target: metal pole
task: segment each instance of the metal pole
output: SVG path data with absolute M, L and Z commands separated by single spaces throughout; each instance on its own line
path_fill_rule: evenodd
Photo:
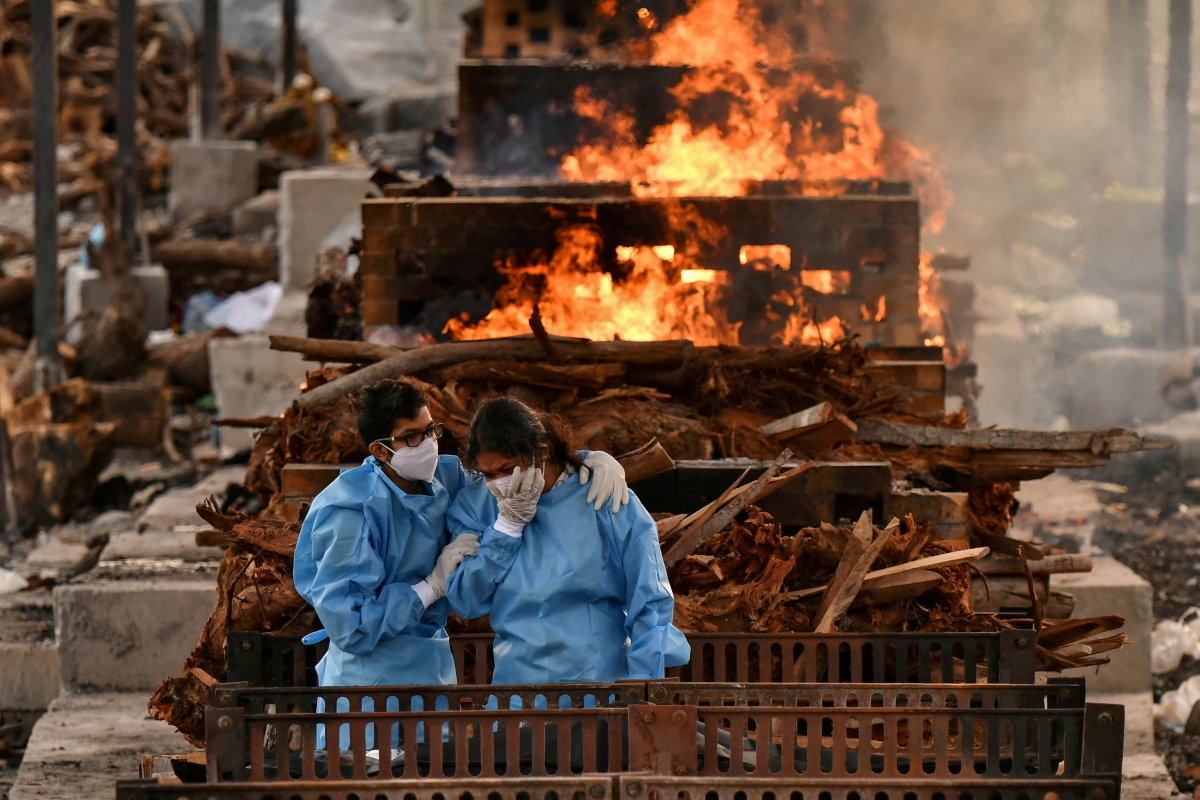
M 118 8 L 117 117 L 117 139 L 119 176 L 120 236 L 126 264 L 134 264 L 137 247 L 137 226 L 139 169 L 135 137 L 135 129 L 137 118 L 136 96 L 138 84 L 136 45 L 137 0 L 120 0 Z
M 200 68 L 200 99 L 201 137 L 207 141 L 219 138 L 220 126 L 220 0 L 203 0 L 203 27 L 201 39 Z
M 1128 62 L 1130 84 L 1129 105 L 1125 112 L 1128 123 L 1131 142 L 1130 150 L 1134 155 L 1133 178 L 1140 183 L 1144 183 L 1150 178 L 1147 172 L 1150 131 L 1150 86 L 1151 52 L 1150 29 L 1148 21 L 1148 0 L 1128 0 L 1129 55 Z
M 56 150 L 57 144 L 57 101 L 56 3 L 52 0 L 30 3 L 33 49 L 33 103 L 34 149 L 33 172 L 35 203 L 34 218 L 36 267 L 33 312 L 36 343 L 35 389 L 42 391 L 57 384 L 62 379 L 62 367 L 58 351 L 58 214 Z
M 291 86 L 297 70 L 296 49 L 297 43 L 296 30 L 298 10 L 298 0 L 281 0 L 281 31 L 280 80 L 279 95 L 285 94 Z
M 1186 227 L 1189 142 L 1189 125 L 1188 104 L 1190 92 L 1191 72 L 1190 44 L 1193 24 L 1191 0 L 1170 0 L 1170 46 L 1168 62 L 1167 105 L 1167 129 L 1163 236 L 1164 264 L 1164 344 L 1171 349 L 1191 346 L 1191 322 L 1187 306 L 1188 284 L 1184 261 L 1187 253 L 1187 232 Z

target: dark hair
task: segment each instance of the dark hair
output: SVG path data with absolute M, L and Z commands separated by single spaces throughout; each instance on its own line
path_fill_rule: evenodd
M 518 458 L 532 464 L 541 445 L 547 445 L 549 450 L 548 461 L 559 464 L 569 464 L 577 468 L 583 464 L 575 452 L 570 427 L 557 415 L 537 412 L 513 397 L 500 397 L 485 402 L 477 410 L 470 426 L 464 461 L 468 468 L 475 468 L 478 455 L 482 452 L 494 452 L 506 457 Z
M 376 440 L 390 437 L 399 419 L 415 419 L 427 402 L 424 392 L 414 384 L 402 379 L 385 379 L 366 388 L 360 393 L 357 416 L 357 428 L 364 445 L 369 445 Z

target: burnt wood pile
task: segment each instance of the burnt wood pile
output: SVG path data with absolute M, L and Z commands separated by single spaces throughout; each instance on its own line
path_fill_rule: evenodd
M 434 418 L 446 424 L 443 452 L 457 452 L 478 402 L 505 392 L 565 417 L 576 430 L 578 446 L 621 452 L 630 482 L 656 517 L 677 600 L 676 622 L 686 631 L 834 632 L 993 631 L 1029 624 L 1036 625 L 1038 662 L 1050 669 L 1105 663 L 1104 653 L 1123 644 L 1120 616 L 1069 621 L 1069 601 L 1050 602 L 1048 575 L 1091 568 L 1087 559 L 1007 538 L 1016 482 L 1048 474 L 1058 467 L 1100 465 L 1114 455 L 1157 445 L 1125 430 L 1060 434 L 966 429 L 966 417 L 929 407 L 930 383 L 917 378 L 945 368 L 939 361 L 887 361 L 852 341 L 818 347 L 765 348 L 697 347 L 688 342 L 595 342 L 539 333 L 500 340 L 450 342 L 407 350 L 360 342 L 274 337 L 272 345 L 327 364 L 309 373 L 305 390 L 280 418 L 226 422 L 261 427 L 244 484 L 268 504 L 258 519 L 221 515 L 211 504 L 200 512 L 220 532 L 205 540 L 229 544 L 218 582 L 218 606 L 180 677 L 163 682 L 151 706 L 158 716 L 197 732 L 207 686 L 224 679 L 224 644 L 229 630 L 303 634 L 317 624 L 290 584 L 290 558 L 306 503 L 346 465 L 366 456 L 355 429 L 355 398 L 361 387 L 386 377 L 406 377 L 425 389 Z M 1004 578 L 1006 607 L 988 604 L 987 584 Z

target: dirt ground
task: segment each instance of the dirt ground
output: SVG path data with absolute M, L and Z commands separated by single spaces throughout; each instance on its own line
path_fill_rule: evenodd
M 1156 474 L 1128 484 L 1125 492 L 1099 490 L 1104 507 L 1098 517 L 1093 543 L 1113 555 L 1151 583 L 1154 591 L 1154 613 L 1156 621 L 1177 618 L 1193 606 L 1200 606 L 1200 479 L 1188 479 L 1173 468 L 1164 468 Z M 1200 785 L 1200 735 L 1190 736 L 1156 723 L 1156 744 L 1180 790 L 1190 794 Z M 1191 676 L 1200 674 L 1200 661 L 1186 656 L 1177 670 L 1154 677 L 1154 699 L 1157 703 L 1164 692 L 1174 689 Z

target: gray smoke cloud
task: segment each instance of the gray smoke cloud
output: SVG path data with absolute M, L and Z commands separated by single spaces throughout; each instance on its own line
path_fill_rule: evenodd
M 1170 388 L 1182 379 L 1176 358 L 1156 351 L 1162 315 L 1161 247 L 1165 74 L 1168 43 L 1167 0 L 1146 2 L 1147 28 L 1141 45 L 1127 18 L 1109 15 L 1137 4 L 1123 0 L 843 0 L 873 17 L 848 54 L 861 64 L 864 88 L 879 100 L 885 125 L 934 155 L 956 197 L 944 233 L 924 236 L 924 248 L 971 255 L 978 321 L 973 349 L 984 389 L 979 408 L 983 424 L 1084 427 L 1148 422 L 1194 403 L 1194 394 Z M 1193 252 L 1200 241 L 1200 218 L 1189 224 Z M 1200 270 L 1194 269 L 1191 285 L 1200 288 Z M 1200 149 L 1194 132 L 1192 153 Z

